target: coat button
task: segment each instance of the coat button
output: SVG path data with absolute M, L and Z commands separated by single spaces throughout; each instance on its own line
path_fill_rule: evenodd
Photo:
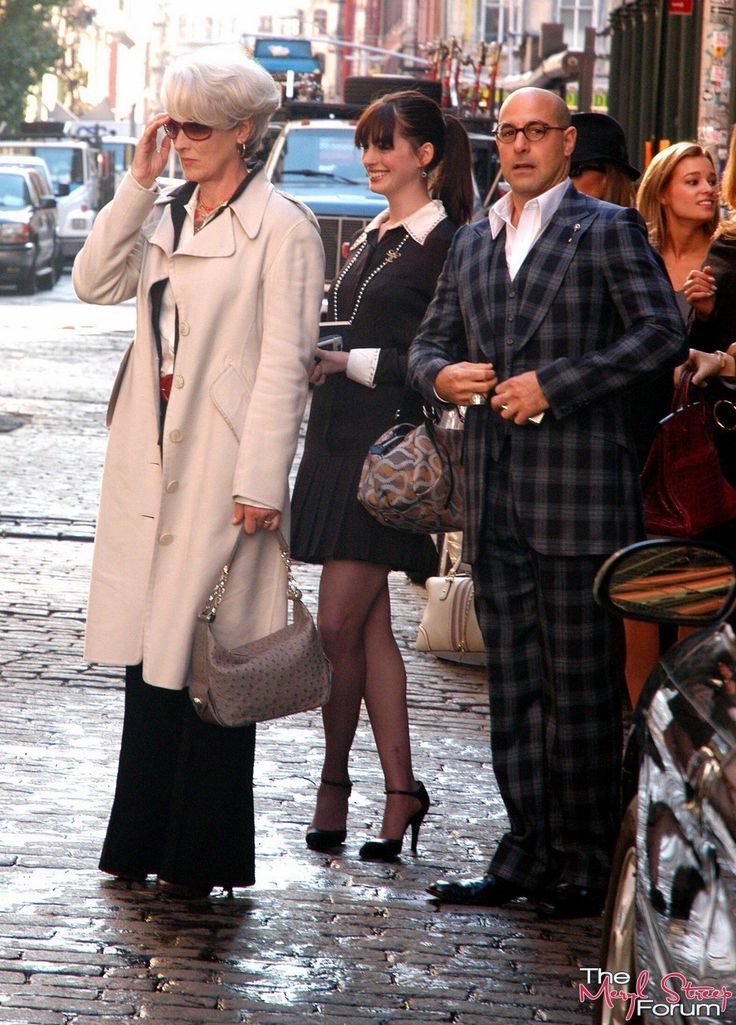
M 177 491 L 179 486 L 178 480 L 173 480 L 167 484 L 165 489 L 167 493 L 173 493 Z
M 173 380 L 172 382 L 174 387 L 181 390 L 184 386 L 184 378 L 181 374 L 177 374 L 173 376 Z
M 189 334 L 190 330 L 190 326 L 186 321 L 182 321 L 179 325 L 179 331 L 180 335 L 185 336 Z
M 164 533 L 159 536 L 159 544 L 163 546 L 169 545 L 173 542 L 174 538 L 173 534 L 168 533 Z
M 173 429 L 169 434 L 169 440 L 173 443 L 178 443 L 182 441 L 183 437 L 183 432 L 178 429 Z
M 506 341 L 506 345 L 508 346 L 512 346 L 514 343 L 514 339 L 512 338 L 507 338 Z

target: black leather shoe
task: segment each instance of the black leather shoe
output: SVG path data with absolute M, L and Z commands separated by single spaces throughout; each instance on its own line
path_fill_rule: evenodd
M 430 885 L 427 889 L 429 893 L 443 903 L 496 907 L 521 897 L 533 896 L 533 891 L 496 876 L 491 872 L 479 878 L 462 881 L 438 881 Z
M 601 914 L 605 900 L 605 893 L 601 890 L 586 888 L 573 883 L 563 881 L 545 892 L 538 902 L 538 912 L 541 917 L 562 919 L 569 918 L 596 917 Z

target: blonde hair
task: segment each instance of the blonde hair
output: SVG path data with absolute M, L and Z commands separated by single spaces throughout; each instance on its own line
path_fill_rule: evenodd
M 660 251 L 665 244 L 668 236 L 666 209 L 661 200 L 676 168 L 681 161 L 690 157 L 704 157 L 716 171 L 712 156 L 706 149 L 694 142 L 681 142 L 672 145 L 656 154 L 644 173 L 637 194 L 637 208 L 646 222 L 650 241 L 653 247 Z M 703 225 L 703 231 L 709 239 L 716 230 L 720 216 L 719 208 L 716 204 L 710 221 Z
M 732 238 L 736 236 L 736 128 L 731 134 L 727 159 L 721 182 L 721 199 L 724 205 L 729 208 L 729 216 L 721 221 L 716 232 L 716 237 L 726 235 Z
M 161 97 L 164 109 L 177 121 L 195 121 L 216 129 L 230 130 L 243 122 L 249 122 L 252 129 L 246 142 L 244 154 L 246 158 L 255 154 L 259 149 L 270 119 L 280 102 L 280 93 L 273 79 L 261 65 L 243 55 L 236 48 L 222 47 L 205 47 L 178 60 L 166 70 L 163 79 Z

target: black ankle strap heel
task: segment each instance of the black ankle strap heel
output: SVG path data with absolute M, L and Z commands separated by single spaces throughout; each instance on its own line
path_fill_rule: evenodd
M 411 797 L 420 802 L 421 808 L 409 818 L 399 839 L 387 838 L 381 838 L 367 841 L 360 849 L 359 856 L 362 860 L 381 861 L 392 861 L 400 854 L 403 844 L 403 838 L 407 828 L 411 827 L 411 853 L 416 853 L 420 828 L 432 803 L 422 782 L 418 781 L 418 785 L 416 791 L 386 789 L 386 793 Z
M 332 830 L 324 829 L 311 825 L 307 831 L 305 841 L 308 848 L 315 851 L 322 852 L 331 850 L 340 846 L 345 842 L 347 835 L 347 829 Z M 320 782 L 325 785 L 346 790 L 349 798 L 352 789 L 352 784 L 350 780 L 344 782 L 328 780 L 322 777 Z

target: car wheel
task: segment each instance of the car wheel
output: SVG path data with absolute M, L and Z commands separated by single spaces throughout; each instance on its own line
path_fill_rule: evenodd
M 614 973 L 619 972 L 627 974 L 633 985 L 638 976 L 636 938 L 636 841 L 637 801 L 635 797 L 628 807 L 624 816 L 613 858 L 611 877 L 603 918 L 603 933 L 600 958 L 600 966 L 603 971 Z M 594 1005 L 593 1025 L 645 1025 L 645 1019 L 639 1012 L 627 1018 L 630 1008 L 628 1002 L 617 1002 L 610 1009 L 603 998 L 599 998 Z
M 53 270 L 53 284 L 55 285 L 57 281 L 61 278 L 64 268 L 64 258 L 60 247 L 59 246 L 54 255 Z
M 57 279 L 55 275 L 54 266 L 52 262 L 47 269 L 39 273 L 40 287 L 43 290 L 49 290 L 53 289 Z
M 20 295 L 35 295 L 38 289 L 36 255 L 34 252 L 34 257 L 30 267 L 22 271 L 18 278 L 17 285 L 17 290 Z

